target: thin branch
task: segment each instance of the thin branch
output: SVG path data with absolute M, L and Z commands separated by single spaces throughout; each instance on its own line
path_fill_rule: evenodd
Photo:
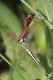
M 19 0 L 24 4 L 31 10 L 41 19 L 45 22 L 50 29 L 53 29 L 53 24 L 44 17 L 41 13 L 36 10 L 35 10 L 24 0 Z

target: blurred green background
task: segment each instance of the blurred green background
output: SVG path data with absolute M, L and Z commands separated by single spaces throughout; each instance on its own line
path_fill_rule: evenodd
M 53 28 L 51 29 L 50 27 L 53 27 L 53 6 L 52 0 L 24 0 L 25 1 L 36 11 L 36 10 L 40 12 L 43 16 L 44 17 L 52 24 L 52 26 L 49 25 L 49 28 L 44 21 L 44 20 L 39 19 L 38 15 L 34 15 L 37 17 L 33 19 L 35 20 L 31 22 L 27 31 L 27 36 L 28 34 L 32 35 L 32 37 L 30 41 L 26 43 L 27 46 L 33 53 L 35 57 L 36 55 L 38 62 L 39 60 L 41 65 L 40 68 L 38 67 L 37 66 L 33 59 L 23 50 L 22 51 L 21 45 L 17 41 L 18 37 L 22 34 L 23 30 L 23 21 L 21 19 L 20 14 L 19 16 L 18 6 L 20 6 L 22 10 L 26 17 L 32 12 L 33 13 L 32 11 L 19 0 L 0 0 L 0 80 L 53 80 L 52 78 L 53 76 L 52 74 L 53 70 Z M 11 33 L 15 35 L 15 37 L 8 37 L 7 34 L 10 33 Z M 8 62 L 9 60 L 12 64 L 12 66 L 9 66 L 9 62 Z M 1 56 L 2 54 L 3 56 L 3 57 Z

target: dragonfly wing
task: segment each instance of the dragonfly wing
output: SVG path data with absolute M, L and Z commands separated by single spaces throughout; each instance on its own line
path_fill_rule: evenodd
M 26 17 L 23 12 L 20 6 L 18 6 L 19 15 L 23 26 L 24 26 L 24 23 L 26 19 Z

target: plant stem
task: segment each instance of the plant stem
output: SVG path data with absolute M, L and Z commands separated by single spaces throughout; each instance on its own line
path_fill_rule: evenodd
M 12 66 L 11 62 L 9 61 L 0 53 L 0 57 L 11 66 Z
M 24 4 L 31 10 L 41 19 L 45 22 L 50 29 L 53 29 L 53 24 L 44 17 L 39 11 L 35 10 L 24 0 L 19 0 Z

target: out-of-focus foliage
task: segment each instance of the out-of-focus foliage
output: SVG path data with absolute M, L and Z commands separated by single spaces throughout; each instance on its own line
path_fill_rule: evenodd
M 37 9 L 41 11 L 44 15 L 45 16 L 46 16 L 49 21 L 53 22 L 53 9 L 52 11 L 53 7 L 51 0 L 46 0 L 48 1 L 44 0 L 36 0 L 37 5 L 36 3 L 37 7 Z
M 33 52 L 34 52 L 34 56 L 35 56 L 39 57 L 37 59 L 40 61 L 41 65 L 39 69 L 36 64 L 28 54 L 23 50 L 22 50 L 20 45 L 17 41 L 18 36 L 19 37 L 23 30 L 22 28 L 22 24 L 21 26 L 22 22 L 20 20 L 10 8 L 4 4 L 0 2 L 0 29 L 1 35 L 3 39 L 6 49 L 6 54 L 11 60 L 13 67 L 12 65 L 11 69 L 8 73 L 7 75 L 7 72 L 3 73 L 0 75 L 2 80 L 9 80 L 7 79 L 12 80 L 12 79 L 17 80 L 49 80 L 51 75 L 52 78 L 51 72 L 52 74 L 53 66 L 53 34 L 52 30 L 50 30 L 46 24 L 45 23 L 45 22 L 40 20 L 40 23 L 38 18 L 37 20 L 35 17 L 35 20 L 34 18 L 35 22 L 34 21 L 33 20 L 29 26 L 28 31 L 28 32 L 34 34 L 34 39 L 27 43 L 28 48 Z M 51 0 L 30 0 L 32 1 L 28 0 L 24 0 L 27 2 L 36 10 L 40 11 L 43 16 L 47 18 L 45 19 L 48 19 L 52 24 L 53 22 L 53 6 L 51 2 Z M 30 13 L 31 11 L 32 13 L 32 11 L 28 9 L 25 5 L 20 2 L 20 6 L 21 6 L 26 15 Z M 9 32 L 15 34 L 15 36 L 16 37 L 12 38 L 7 37 L 7 33 Z M 36 22 L 38 23 L 34 23 Z M 18 7 L 18 4 L 17 5 Z

